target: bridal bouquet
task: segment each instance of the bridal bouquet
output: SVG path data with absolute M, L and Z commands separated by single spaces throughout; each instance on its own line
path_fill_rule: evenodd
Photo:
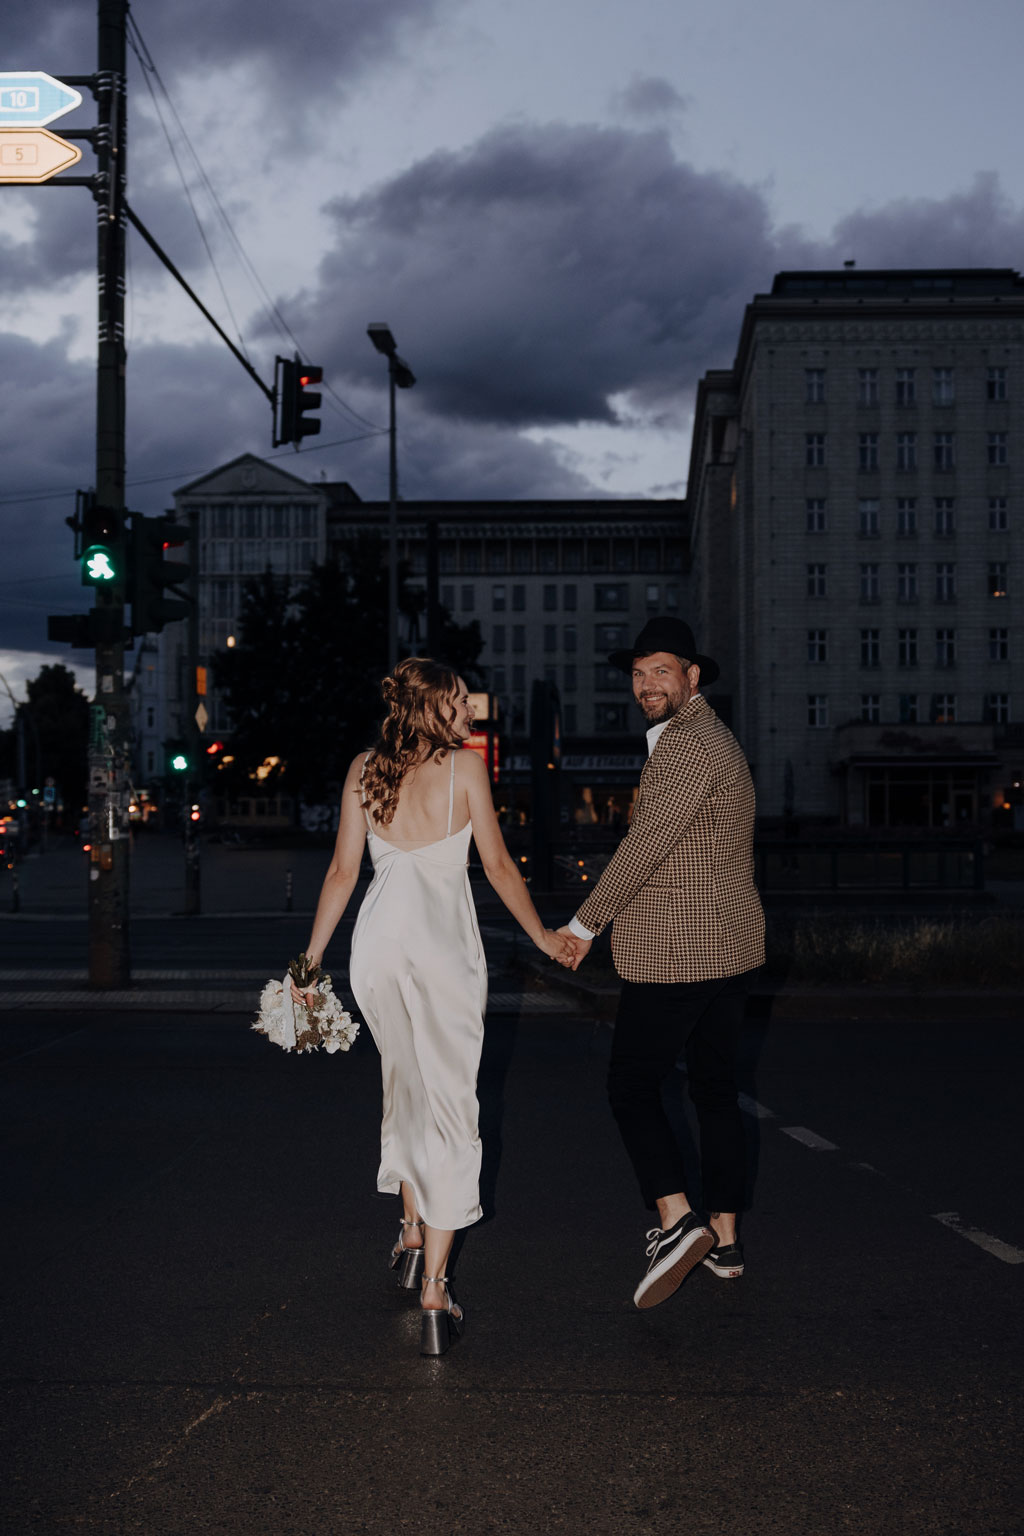
M 251 1027 L 287 1051 L 307 1052 L 323 1047 L 328 1053 L 349 1049 L 359 1030 L 359 1024 L 341 1005 L 333 991 L 330 977 L 318 966 L 310 964 L 304 952 L 289 964 L 288 973 L 282 982 L 270 979 L 261 993 L 259 1015 Z M 312 994 L 304 1004 L 293 1004 L 289 984 L 293 979 L 297 988 Z

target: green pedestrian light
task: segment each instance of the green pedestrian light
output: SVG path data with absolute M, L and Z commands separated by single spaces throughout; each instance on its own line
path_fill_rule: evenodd
M 176 753 L 171 759 L 171 765 L 172 769 L 178 772 L 183 772 L 187 770 L 188 766 L 188 759 L 183 753 Z
M 83 556 L 84 575 L 83 579 L 91 583 L 100 584 L 116 580 L 116 573 L 112 563 L 109 550 L 101 548 L 93 548 L 86 551 Z
M 101 587 L 124 582 L 124 521 L 122 512 L 98 504 L 91 493 L 79 493 L 79 504 L 75 518 L 76 529 L 81 535 L 80 569 L 82 584 Z

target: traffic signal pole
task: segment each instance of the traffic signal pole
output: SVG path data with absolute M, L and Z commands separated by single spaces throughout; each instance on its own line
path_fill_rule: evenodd
M 131 744 L 131 724 L 124 682 L 125 560 L 121 559 L 114 582 L 97 588 L 96 687 L 89 747 L 89 816 L 92 847 L 89 871 L 89 982 L 96 988 L 118 988 L 130 985 L 128 764 Z M 127 160 L 126 40 L 127 0 L 98 0 L 98 63 L 95 87 L 98 105 L 96 198 L 97 202 L 98 340 L 95 499 L 113 515 L 123 533 L 125 521 L 125 203 Z

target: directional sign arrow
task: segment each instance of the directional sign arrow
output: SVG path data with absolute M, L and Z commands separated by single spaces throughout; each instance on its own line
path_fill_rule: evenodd
M 78 148 L 45 128 L 31 128 L 23 129 L 0 127 L 0 183 L 40 184 L 81 161 L 82 153 Z
M 42 71 L 0 72 L 0 126 L 42 126 L 81 105 L 83 98 L 79 92 Z

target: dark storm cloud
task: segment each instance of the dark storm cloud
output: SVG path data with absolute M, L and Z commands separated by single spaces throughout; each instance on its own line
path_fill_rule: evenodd
M 722 343 L 733 336 L 751 287 L 769 278 L 778 254 L 765 201 L 757 191 L 678 161 L 663 133 L 557 126 L 497 129 L 463 152 L 434 154 L 365 196 L 335 200 L 330 209 L 338 223 L 338 248 L 321 265 L 319 296 L 308 305 L 320 333 L 357 332 L 371 318 L 386 318 L 422 362 L 431 406 L 439 412 L 520 426 L 615 420 L 609 396 L 629 391 L 645 402 L 673 398 L 707 365 L 723 362 Z M 365 377 L 373 363 L 370 356 L 349 362 Z
M 1002 190 L 996 174 L 980 172 L 969 189 L 940 199 L 909 198 L 893 201 L 876 210 L 855 212 L 837 224 L 823 257 L 837 266 L 845 259 L 856 260 L 859 267 L 970 266 L 1024 267 L 1024 210 L 1015 208 Z
M 661 119 L 679 114 L 689 105 L 690 98 L 680 94 L 672 83 L 663 77 L 651 76 L 635 76 L 626 88 L 613 97 L 613 108 L 622 115 L 639 119 Z

